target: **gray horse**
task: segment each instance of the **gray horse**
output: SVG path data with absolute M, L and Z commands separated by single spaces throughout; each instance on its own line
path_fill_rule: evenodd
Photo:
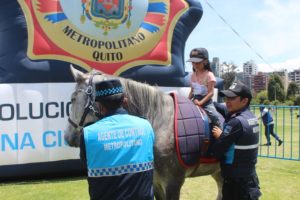
M 80 130 L 85 124 L 98 121 L 97 112 L 94 106 L 94 82 L 99 81 L 119 78 L 125 90 L 128 101 L 127 109 L 130 114 L 144 117 L 150 121 L 155 131 L 156 137 L 154 155 L 155 164 L 154 181 L 154 192 L 157 200 L 178 200 L 180 197 L 180 191 L 186 177 L 192 177 L 210 175 L 215 179 L 218 187 L 218 192 L 217 199 L 221 199 L 222 178 L 220 172 L 219 163 L 200 164 L 194 167 L 186 169 L 180 164 L 175 150 L 174 131 L 174 104 L 171 96 L 162 92 L 157 88 L 152 86 L 127 79 L 103 74 L 99 72 L 95 73 L 85 74 L 71 67 L 72 73 L 77 83 L 75 90 L 71 97 L 72 107 L 69 119 L 69 123 L 65 133 L 65 138 L 69 145 L 78 147 Z

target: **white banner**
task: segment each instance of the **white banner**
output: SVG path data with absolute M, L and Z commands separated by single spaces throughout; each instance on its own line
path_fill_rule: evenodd
M 66 128 L 68 115 L 71 107 L 70 101 L 71 93 L 74 91 L 75 83 L 34 83 L 32 84 L 0 84 L 0 166 L 7 165 L 21 164 L 75 159 L 79 159 L 79 149 L 70 147 L 64 142 L 64 129 Z
M 44 162 L 65 160 L 74 159 L 79 159 L 79 148 L 69 147 L 64 140 L 64 131 L 68 122 L 67 120 L 71 107 L 70 101 L 71 93 L 74 91 L 75 83 L 34 83 L 30 84 L 0 84 L 0 166 Z M 191 88 L 163 87 L 159 88 L 166 93 L 173 92 L 180 94 L 187 97 Z

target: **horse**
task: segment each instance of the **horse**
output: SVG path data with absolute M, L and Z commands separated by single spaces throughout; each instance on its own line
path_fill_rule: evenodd
M 149 120 L 152 125 L 155 132 L 154 157 L 154 178 L 153 182 L 155 199 L 159 200 L 178 200 L 180 197 L 180 190 L 186 178 L 200 176 L 211 175 L 217 184 L 218 191 L 217 200 L 222 199 L 221 187 L 222 189 L 222 180 L 219 163 L 201 163 L 187 169 L 181 165 L 175 152 L 174 129 L 174 104 L 173 99 L 170 95 L 163 92 L 157 87 L 142 83 L 132 80 L 105 74 L 98 72 L 83 73 L 75 68 L 71 67 L 71 71 L 77 84 L 71 98 L 71 111 L 69 117 L 69 122 L 65 134 L 65 139 L 70 146 L 79 147 L 80 131 L 85 125 L 99 120 L 97 110 L 94 106 L 94 82 L 112 79 L 119 79 L 125 91 L 125 94 L 128 100 L 126 108 L 130 114 L 143 117 Z

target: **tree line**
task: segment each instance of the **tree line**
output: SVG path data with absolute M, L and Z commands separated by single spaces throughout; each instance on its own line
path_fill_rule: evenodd
M 278 74 L 274 73 L 270 75 L 269 74 L 269 78 L 266 90 L 260 91 L 261 92 L 257 93 L 254 91 L 252 91 L 253 95 L 253 99 L 251 103 L 251 104 L 255 105 L 262 104 L 268 105 L 270 104 L 275 105 L 279 105 L 296 106 L 300 105 L 300 89 L 299 85 L 295 82 L 290 82 L 286 91 L 285 91 L 283 82 L 281 78 Z M 229 64 L 224 62 L 223 65 L 223 69 L 221 77 L 224 81 L 223 84 L 225 89 L 229 88 L 233 81 L 237 80 L 237 74 L 235 70 L 238 67 L 233 64 L 234 63 L 229 63 Z
M 300 96 L 299 94 L 300 90 L 299 85 L 295 82 L 290 82 L 286 91 L 285 92 L 284 85 L 281 78 L 278 74 L 274 73 L 269 76 L 269 79 L 266 90 L 264 90 L 256 94 L 254 91 L 254 98 L 252 104 L 266 104 L 279 105 L 296 106 L 300 105 Z

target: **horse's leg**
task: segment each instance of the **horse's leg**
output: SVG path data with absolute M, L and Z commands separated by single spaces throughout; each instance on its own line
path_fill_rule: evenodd
M 170 173 L 166 173 L 162 176 L 159 176 L 158 173 L 155 173 L 154 184 L 154 191 L 155 199 L 158 200 L 179 200 L 180 196 L 180 191 L 185 179 L 184 175 L 182 174 L 177 174 L 175 175 Z
M 164 200 L 166 195 L 165 190 L 165 183 L 163 183 L 161 178 L 157 172 L 155 170 L 154 172 L 154 179 L 153 183 L 154 189 L 154 195 L 156 200 Z
M 222 193 L 223 179 L 220 171 L 216 172 L 212 174 L 211 175 L 216 182 L 217 184 L 218 190 L 218 194 L 216 200 L 221 200 L 222 198 Z
M 180 166 L 176 159 L 175 161 L 173 155 L 172 158 L 168 158 L 162 159 L 165 161 L 160 163 L 159 167 L 156 168 L 154 172 L 154 192 L 156 200 L 179 200 L 180 196 L 180 190 L 184 182 L 185 178 L 185 173 L 184 169 Z
M 165 198 L 165 193 L 163 187 L 159 184 L 154 184 L 154 192 L 155 200 L 164 200 Z
M 180 191 L 185 179 L 183 178 L 185 177 L 172 176 L 171 174 L 169 175 L 173 177 L 169 177 L 168 179 L 168 182 L 166 188 L 166 200 L 179 200 L 180 198 Z

